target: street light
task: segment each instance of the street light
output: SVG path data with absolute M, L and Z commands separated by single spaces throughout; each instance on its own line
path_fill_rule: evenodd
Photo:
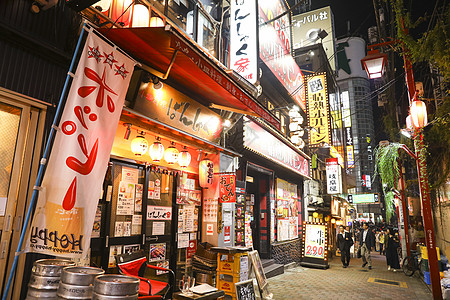
M 367 53 L 369 54 L 362 59 L 361 58 L 361 62 L 363 69 L 365 69 L 368 75 L 369 79 L 373 79 L 382 77 L 387 61 L 387 55 L 384 53 L 382 53 L 378 50 L 372 50 Z

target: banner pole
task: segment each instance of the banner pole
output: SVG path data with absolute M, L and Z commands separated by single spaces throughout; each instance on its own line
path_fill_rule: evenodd
M 42 183 L 43 176 L 45 171 L 45 167 L 50 153 L 53 142 L 53 138 L 56 132 L 57 124 L 64 105 L 62 104 L 69 84 L 70 77 L 73 75 L 72 72 L 85 30 L 85 25 L 83 25 L 67 75 L 65 81 L 64 85 L 55 114 L 52 125 L 42 158 L 41 159 L 39 168 L 35 184 L 24 222 L 22 227 L 21 234 L 9 276 L 2 298 L 2 300 L 7 300 L 8 295 L 18 262 L 19 256 L 22 252 L 21 250 L 32 211 L 37 198 L 39 189 Z

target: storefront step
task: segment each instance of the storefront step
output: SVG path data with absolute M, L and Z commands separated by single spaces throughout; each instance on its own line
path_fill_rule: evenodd
M 270 278 L 284 273 L 284 266 L 280 264 L 276 264 L 273 259 L 269 259 L 271 260 L 262 260 L 263 268 L 264 268 L 264 272 L 266 276 L 266 278 Z

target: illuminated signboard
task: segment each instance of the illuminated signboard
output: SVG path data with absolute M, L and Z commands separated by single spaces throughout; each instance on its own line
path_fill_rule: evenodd
M 287 7 L 283 0 L 263 0 L 258 1 L 259 7 L 259 43 L 260 51 L 259 55 L 262 60 L 283 85 L 300 107 L 305 111 L 304 77 L 300 69 L 291 54 L 291 35 L 289 13 L 265 25 L 261 25 L 268 21 L 286 12 Z
M 327 86 L 325 77 L 325 73 L 312 76 L 307 76 L 306 82 L 307 82 L 306 86 L 308 126 L 314 129 L 309 131 L 309 143 L 310 147 L 321 147 L 324 143 L 331 144 L 329 109 Z
M 340 167 L 338 163 L 338 159 L 336 158 L 327 158 L 326 161 L 326 166 L 327 188 L 327 193 L 330 194 L 339 194 L 343 191 L 341 189 L 342 183 L 341 185 Z
M 342 116 L 344 124 L 344 127 L 350 127 L 352 126 L 351 121 L 351 112 L 350 108 L 349 95 L 348 91 L 345 91 L 341 93 L 342 107 Z
M 282 141 L 256 123 L 249 120 L 248 118 L 244 117 L 244 147 L 253 151 L 264 157 L 289 169 L 299 174 L 309 178 L 309 160 L 304 156 L 287 145 Z
M 333 157 L 338 159 L 338 164 L 342 167 L 344 168 L 344 160 L 340 153 L 338 151 L 334 146 L 331 146 L 330 149 L 330 155 Z
M 305 223 L 305 230 L 304 253 L 304 257 L 316 258 L 321 259 L 325 259 L 326 257 L 325 250 L 326 252 L 326 226 L 321 224 L 317 224 Z
M 351 145 L 346 147 L 347 149 L 347 167 L 350 168 L 354 168 L 355 166 L 354 154 L 354 150 L 353 145 Z
M 256 8 L 256 0 L 242 0 L 238 1 L 231 1 L 230 32 L 230 67 L 240 75 L 251 83 L 254 84 L 257 80 L 257 65 L 258 61 L 257 52 L 257 31 Z
M 373 193 L 371 194 L 354 194 L 352 195 L 353 201 L 354 204 L 369 203 L 375 203 L 379 201 L 379 195 L 377 194 L 373 194 Z
M 331 9 L 329 6 L 322 8 L 304 13 L 299 15 L 293 16 L 292 20 L 293 30 L 293 48 L 296 49 L 319 43 L 322 43 L 329 62 L 332 69 L 336 71 L 336 62 L 334 36 L 334 18 Z M 318 35 L 321 30 L 325 30 L 328 35 L 322 39 Z
M 141 84 L 134 109 L 146 116 L 153 119 L 172 126 L 178 129 L 213 142 L 217 141 L 222 130 L 222 120 L 220 116 L 208 108 L 202 105 L 164 83 L 163 89 L 155 90 L 152 84 Z

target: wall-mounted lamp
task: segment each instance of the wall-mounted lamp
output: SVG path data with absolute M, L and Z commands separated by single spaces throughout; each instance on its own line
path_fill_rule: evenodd
M 132 124 L 130 123 L 126 123 L 122 124 L 126 127 L 127 127 L 125 132 L 124 137 L 125 140 L 129 140 L 129 139 L 131 132 L 131 128 Z
M 153 76 L 152 79 L 153 85 L 153 89 L 158 90 L 162 88 L 163 86 L 163 84 L 159 78 L 155 76 Z
M 231 126 L 231 121 L 228 119 L 226 119 L 223 123 L 223 127 L 228 128 Z

